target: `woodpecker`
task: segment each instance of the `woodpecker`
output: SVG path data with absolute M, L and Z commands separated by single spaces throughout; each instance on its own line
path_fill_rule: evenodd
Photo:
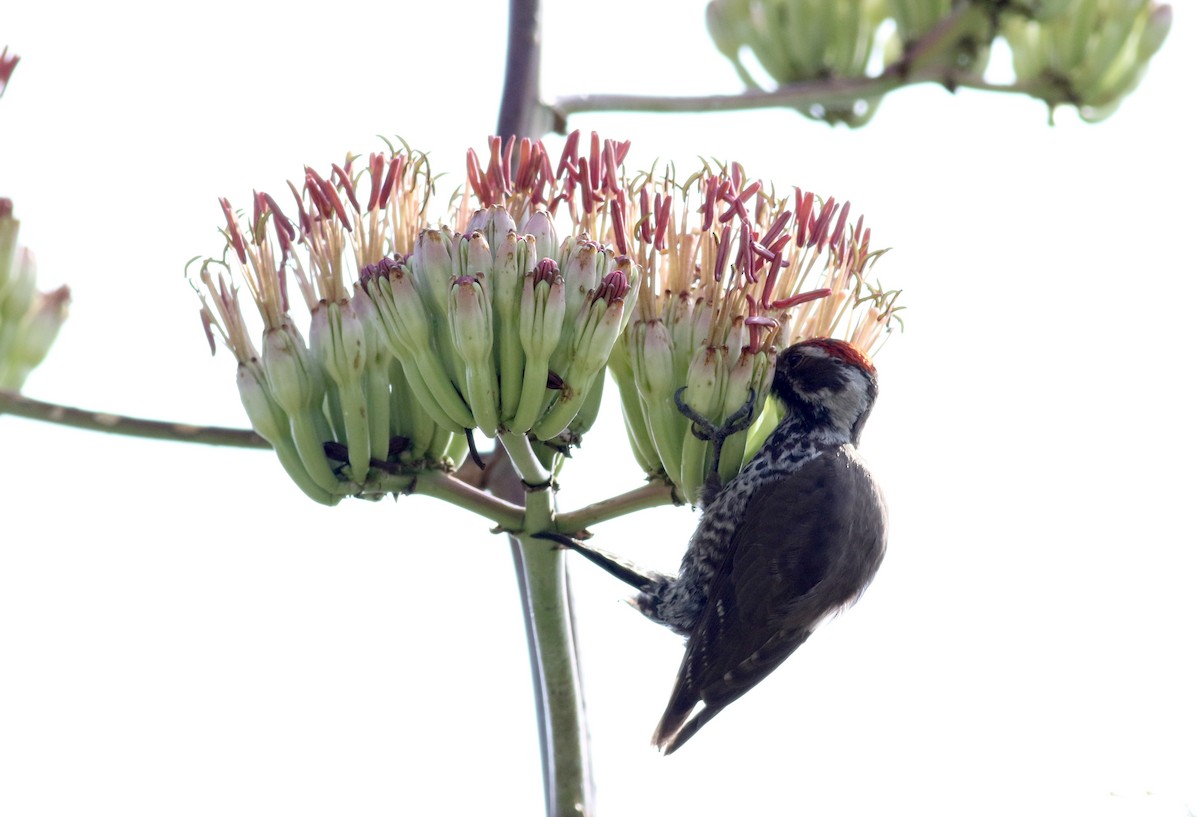
M 555 533 L 548 536 L 589 558 L 639 591 L 632 603 L 649 618 L 687 637 L 685 654 L 669 701 L 652 740 L 667 755 L 678 749 L 717 714 L 772 672 L 811 635 L 822 620 L 855 602 L 877 572 L 886 547 L 887 513 L 881 493 L 856 448 L 877 394 L 876 369 L 858 349 L 843 340 L 820 338 L 799 342 L 779 354 L 772 390 L 787 414 L 755 455 L 728 484 L 711 483 L 702 496 L 703 514 L 675 577 L 641 570 L 622 559 Z M 717 444 L 749 422 L 745 417 L 714 427 L 676 398 L 681 410 L 694 422 L 694 433 Z

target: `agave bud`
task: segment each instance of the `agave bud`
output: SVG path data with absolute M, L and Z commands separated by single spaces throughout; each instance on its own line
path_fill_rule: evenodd
M 634 383 L 641 400 L 650 437 L 662 467 L 671 481 L 677 484 L 680 478 L 680 455 L 686 423 L 677 408 L 674 399 L 676 389 L 686 384 L 676 377 L 672 342 L 670 332 L 660 319 L 631 324 L 630 359 Z
M 449 297 L 449 327 L 455 351 L 465 364 L 465 382 L 467 401 L 474 417 L 475 423 L 486 436 L 495 436 L 499 425 L 497 377 L 492 354 L 492 309 L 481 282 L 469 276 L 462 276 L 455 281 Z
M 537 267 L 525 276 L 520 307 L 519 338 L 525 357 L 520 399 L 515 415 L 511 420 L 510 429 L 516 431 L 528 431 L 537 419 L 546 401 L 550 359 L 560 340 L 565 312 L 564 283 L 554 259 L 546 258 L 538 262 Z
M 470 219 L 464 232 L 468 235 L 476 231 L 482 233 L 489 247 L 496 248 L 509 232 L 516 232 L 517 226 L 511 214 L 504 207 L 496 205 L 477 211 Z
M 70 298 L 70 292 L 66 285 L 47 293 L 37 292 L 29 310 L 19 328 L 19 336 L 13 350 L 13 358 L 23 370 L 22 378 L 43 361 L 67 317 Z
M 623 270 L 618 269 L 606 276 L 600 285 L 590 296 L 590 301 L 581 327 L 575 335 L 568 367 L 561 373 L 564 383 L 557 400 L 546 415 L 534 425 L 533 432 L 539 439 L 546 440 L 561 434 L 582 407 L 590 389 L 605 365 L 621 330 L 625 296 L 629 289 L 628 278 Z
M 282 409 L 290 421 L 291 435 L 300 458 L 310 478 L 323 490 L 333 494 L 339 491 L 338 481 L 331 469 L 324 451 L 324 441 L 334 438 L 321 411 L 321 402 L 324 395 L 323 377 L 314 368 L 309 353 L 290 319 L 286 317 L 280 327 L 270 328 L 264 332 L 262 360 L 271 397 Z
M 313 312 L 310 330 L 310 340 L 314 355 L 322 364 L 325 372 L 336 387 L 341 417 L 339 437 L 346 441 L 350 478 L 357 482 L 365 481 L 370 461 L 370 432 L 364 382 L 367 355 L 365 331 L 360 320 L 347 300 L 331 304 L 322 300 Z
M 535 263 L 545 258 L 551 258 L 557 261 L 559 252 L 559 246 L 556 231 L 552 220 L 547 212 L 539 209 L 527 221 L 524 228 L 526 233 L 532 236 L 536 243 L 536 254 Z
M 312 478 L 303 463 L 293 441 L 287 416 L 271 396 L 266 383 L 266 376 L 259 360 L 239 363 L 236 376 L 238 389 L 242 404 L 254 430 L 270 444 L 289 476 L 305 494 L 321 504 L 334 505 L 341 499 L 340 495 L 332 492 Z
M 432 315 L 444 315 L 447 307 L 448 283 L 454 279 L 454 268 L 451 256 L 451 235 L 447 229 L 437 230 L 429 229 L 421 232 L 416 242 L 410 264 L 427 308 Z
M 1052 106 L 1066 103 L 1076 105 L 1086 121 L 1099 121 L 1114 112 L 1122 100 L 1140 81 L 1152 56 L 1161 46 L 1170 28 L 1171 7 L 1157 4 L 1152 0 L 1094 0 L 1074 7 L 1072 13 L 1040 19 L 1025 19 L 1012 15 L 1004 19 L 1003 32 L 1012 49 L 1016 76 Z
M 720 425 L 724 418 L 721 413 L 725 400 L 725 394 L 728 377 L 727 362 L 728 348 L 709 346 L 697 350 L 688 369 L 685 389 L 682 398 L 692 410 L 706 418 L 715 425 Z M 709 441 L 702 440 L 694 434 L 686 433 L 684 437 L 680 460 L 680 478 L 677 485 L 689 502 L 696 504 L 709 473 L 712 447 Z
M 501 413 L 506 421 L 513 419 L 517 411 L 522 389 L 522 373 L 525 363 L 520 334 L 522 290 L 526 275 L 532 268 L 533 248 L 526 238 L 510 232 L 498 247 L 492 277 L 492 299 L 494 311 L 496 340 L 496 353 L 500 382 Z

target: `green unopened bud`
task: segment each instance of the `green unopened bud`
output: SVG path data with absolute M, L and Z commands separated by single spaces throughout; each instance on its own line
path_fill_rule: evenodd
M 533 265 L 533 248 L 526 238 L 510 231 L 498 247 L 492 277 L 492 300 L 494 312 L 496 339 L 496 361 L 499 374 L 501 415 L 506 423 L 515 417 L 522 392 L 522 372 L 526 363 L 520 335 L 522 290 L 524 282 Z
M 566 305 L 563 280 L 553 259 L 546 258 L 539 261 L 535 270 L 525 275 L 520 308 L 519 337 L 525 357 L 521 394 L 517 410 L 510 424 L 510 431 L 529 431 L 545 404 L 550 360 L 562 333 Z
M 1123 98 L 1135 88 L 1145 71 L 1149 60 L 1162 44 L 1170 28 L 1171 9 L 1149 0 L 1093 0 L 1072 7 L 1071 13 L 1033 21 L 1010 16 L 1004 20 L 1004 35 L 1012 48 L 1014 69 L 1018 79 L 1031 87 L 1032 91 L 1053 106 L 1066 103 L 1076 105 L 1085 121 L 1099 121 L 1114 112 Z
M 680 454 L 686 423 L 676 406 L 674 396 L 677 389 L 687 384 L 676 376 L 672 340 L 667 328 L 660 319 L 632 324 L 633 337 L 629 344 L 631 366 L 637 391 L 641 395 L 646 424 L 655 450 L 667 476 L 673 483 L 678 484 L 680 479 Z
M 264 333 L 263 350 L 263 363 L 270 395 L 288 417 L 293 442 L 306 471 L 313 481 L 325 491 L 334 494 L 339 493 L 339 484 L 330 467 L 324 451 L 324 442 L 333 439 L 321 409 L 324 390 L 323 377 L 314 368 L 309 353 L 290 319 L 286 317 L 279 328 L 269 329 Z
M 341 419 L 339 426 L 344 432 L 351 479 L 361 483 L 366 477 L 370 461 L 370 432 L 364 382 L 367 355 L 365 331 L 360 320 L 347 300 L 331 304 L 322 300 L 313 312 L 310 330 L 310 340 L 315 357 L 321 362 L 325 372 L 336 388 Z
M 364 290 L 375 309 L 382 339 L 402 364 L 415 398 L 438 424 L 451 431 L 475 425 L 472 414 L 453 386 L 438 348 L 443 341 L 434 337 L 431 317 L 417 289 L 416 274 L 399 262 L 388 261 L 364 272 L 362 282 Z M 430 242 L 436 246 L 437 238 Z
M 568 365 L 560 374 L 564 382 L 558 398 L 545 416 L 535 424 L 532 430 L 539 439 L 546 440 L 561 434 L 580 410 L 594 381 L 605 365 L 621 330 L 625 297 L 630 287 L 624 272 L 619 270 L 609 273 L 590 296 L 582 326 L 575 335 Z
M 364 332 L 366 365 L 364 369 L 363 386 L 366 399 L 371 458 L 386 460 L 389 454 L 390 432 L 390 366 L 395 359 L 381 335 L 382 331 L 375 309 L 361 283 L 354 283 L 351 304 Z
M 865 76 L 878 29 L 888 16 L 888 6 L 876 0 L 771 0 L 753 3 L 748 0 L 714 0 L 707 6 L 707 21 L 710 34 L 718 48 L 734 65 L 741 79 L 750 87 L 759 87 L 742 61 L 742 51 L 749 49 L 766 72 L 781 85 L 824 79 Z M 852 126 L 862 125 L 869 119 L 879 101 L 877 96 L 828 105 L 814 105 L 798 109 L 807 117 L 832 123 L 844 122 Z
M 535 263 L 547 258 L 553 259 L 557 262 L 559 255 L 559 247 L 557 233 L 552 220 L 546 211 L 539 208 L 528 220 L 524 228 L 526 233 L 534 237 L 536 244 L 536 254 Z
M 444 315 L 447 308 L 448 285 L 454 279 L 454 267 L 451 255 L 452 234 L 444 228 L 440 230 L 430 229 L 422 231 L 417 240 L 409 265 L 415 276 L 428 309 L 434 314 Z
M 69 287 L 63 286 L 48 293 L 35 293 L 32 305 L 20 327 L 18 342 L 15 348 L 15 359 L 25 367 L 27 373 L 43 361 L 67 317 L 70 300 Z
M 474 418 L 474 423 L 487 437 L 495 436 L 499 425 L 496 374 L 492 353 L 492 309 L 481 282 L 469 276 L 463 276 L 455 281 L 449 296 L 449 327 L 455 350 L 465 365 L 465 382 L 467 401 Z
M 13 273 L 19 230 L 19 222 L 13 215 L 13 206 L 11 200 L 0 198 L 0 300 L 2 300 L 6 289 Z
M 244 408 L 254 430 L 271 445 L 277 457 L 290 477 L 305 494 L 319 503 L 333 506 L 340 500 L 341 495 L 328 489 L 312 478 L 300 457 L 292 438 L 288 418 L 281 408 L 272 398 L 266 383 L 266 374 L 258 360 L 239 363 L 236 377 L 239 394 Z
M 743 409 L 752 394 L 756 397 L 752 417 L 756 418 L 765 400 L 766 394 L 762 376 L 768 354 L 764 351 L 753 352 L 747 345 L 734 359 L 731 345 L 729 354 L 731 364 L 724 390 L 723 403 L 719 411 L 721 419 L 717 422 L 724 422 L 731 416 Z M 742 467 L 748 436 L 747 429 L 726 437 L 722 447 L 721 462 L 716 464 L 723 483 L 733 478 Z
M 586 312 L 592 295 L 610 269 L 612 254 L 611 250 L 585 237 L 568 238 L 564 243 L 559 262 L 560 271 L 563 277 L 567 320 L 558 347 L 551 359 L 551 368 L 559 373 L 567 365 L 574 343 L 575 334 L 586 318 Z
M 726 357 L 729 351 L 724 347 L 707 346 L 697 349 L 688 368 L 685 393 L 681 397 L 692 410 L 708 419 L 714 426 L 719 426 L 724 422 L 725 389 L 728 376 Z M 677 485 L 690 503 L 697 504 L 706 479 L 710 471 L 712 445 L 689 431 L 684 436 L 680 460 L 681 476 Z
M 469 220 L 464 233 L 468 235 L 476 231 L 482 234 L 489 247 L 496 249 L 508 233 L 516 231 L 517 226 L 508 210 L 501 206 L 496 205 L 476 211 Z
M 15 251 L 7 273 L 7 280 L 0 292 L 0 321 L 13 324 L 22 319 L 31 308 L 36 290 L 36 262 L 32 252 L 25 248 L 20 248 Z
M 634 381 L 631 358 L 629 350 L 629 332 L 624 332 L 615 345 L 609 360 L 609 370 L 617 383 L 622 405 L 624 422 L 635 459 L 644 472 L 652 474 L 661 470 L 662 465 L 654 448 L 639 395 Z
M 493 255 L 490 242 L 482 232 L 477 231 L 468 234 L 466 264 L 464 274 L 474 278 L 488 289 L 490 285 L 489 279 L 492 273 L 493 261 Z

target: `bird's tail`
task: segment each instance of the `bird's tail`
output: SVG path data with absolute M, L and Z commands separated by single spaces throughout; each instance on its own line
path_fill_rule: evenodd
M 681 678 L 668 703 L 665 711 L 652 737 L 652 743 L 666 755 L 671 754 L 689 740 L 703 726 L 723 709 L 724 705 L 709 706 L 706 702 L 700 711 L 692 714 L 700 699 L 691 684 Z

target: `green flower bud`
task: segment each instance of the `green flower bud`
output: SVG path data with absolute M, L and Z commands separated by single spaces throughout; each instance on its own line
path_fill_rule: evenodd
M 509 425 L 511 431 L 528 431 L 538 418 L 547 400 L 547 383 L 550 359 L 559 342 L 563 329 L 565 306 L 564 283 L 554 259 L 546 258 L 539 261 L 535 270 L 525 275 L 520 307 L 519 338 L 525 359 L 520 398 L 517 410 Z
M 517 226 L 513 218 L 506 208 L 498 205 L 493 206 L 476 211 L 468 222 L 465 232 L 468 235 L 477 231 L 482 234 L 489 247 L 496 249 L 508 233 L 516 231 Z
M 676 376 L 671 336 L 667 328 L 660 319 L 632 324 L 633 335 L 629 345 L 631 366 L 636 389 L 641 398 L 646 424 L 654 448 L 668 478 L 675 484 L 680 484 L 680 455 L 686 424 L 674 401 L 675 391 L 686 383 Z
M 15 252 L 7 273 L 7 279 L 0 293 L 0 321 L 14 325 L 24 317 L 31 308 L 36 290 L 36 263 L 33 255 L 27 248 L 20 248 Z
M 526 362 L 520 335 L 522 290 L 524 282 L 533 265 L 533 248 L 527 238 L 510 231 L 498 247 L 492 277 L 492 298 L 496 339 L 496 360 L 500 381 L 501 416 L 507 421 L 512 420 L 517 412 L 522 390 L 522 373 Z
M 308 475 L 324 491 L 334 494 L 339 493 L 340 486 L 324 453 L 324 442 L 332 440 L 332 435 L 321 409 L 324 392 L 324 378 L 314 367 L 310 355 L 289 317 L 284 316 L 282 326 L 264 331 L 263 358 L 267 385 L 271 396 L 288 417 L 293 442 Z
M 728 377 L 726 358 L 728 351 L 725 347 L 708 346 L 697 349 L 689 365 L 686 382 L 686 392 L 681 396 L 690 408 L 706 418 L 715 425 L 720 425 L 724 419 L 721 414 L 725 401 L 725 388 Z M 691 433 L 685 433 L 680 458 L 680 480 L 676 484 L 690 503 L 697 504 L 703 487 L 709 473 L 712 445 Z
M 493 336 L 492 329 L 492 310 L 482 283 L 470 276 L 463 276 L 454 281 L 449 298 L 449 327 L 455 351 L 465 364 L 465 381 L 467 401 L 474 417 L 475 423 L 486 436 L 495 436 L 499 425 L 496 374 L 492 353 Z
M 22 366 L 26 375 L 34 368 L 43 361 L 67 317 L 70 294 L 68 287 L 64 286 L 48 293 L 35 293 L 33 304 L 20 325 L 13 352 L 13 359 Z
M 546 440 L 561 434 L 580 410 L 597 376 L 603 369 L 621 330 L 625 296 L 630 287 L 624 271 L 618 270 L 609 274 L 591 295 L 582 327 L 576 333 L 568 365 L 561 374 L 564 383 L 557 400 L 546 415 L 533 426 L 533 432 L 539 439 Z
M 525 232 L 533 237 L 536 242 L 536 256 L 534 263 L 546 258 L 557 260 L 559 256 L 559 247 L 556 230 L 552 220 L 547 212 L 539 209 L 529 218 L 524 227 Z
M 320 484 L 310 476 L 301 459 L 292 438 L 287 416 L 270 395 L 266 382 L 266 375 L 259 361 L 239 362 L 236 378 L 240 398 L 253 429 L 271 445 L 277 457 L 290 477 L 305 494 L 319 503 L 332 506 L 337 504 L 341 495 Z
M 422 231 L 417 240 L 409 265 L 414 274 L 427 310 L 434 315 L 446 315 L 447 305 L 448 286 L 454 277 L 454 267 L 451 255 L 452 234 L 444 228 L 440 230 L 430 229 Z
M 347 300 L 331 304 L 322 300 L 313 312 L 310 330 L 310 342 L 315 356 L 336 388 L 341 421 L 338 427 L 343 430 L 349 464 L 349 473 L 352 480 L 361 483 L 366 479 L 370 458 L 370 432 L 365 394 L 363 389 L 367 355 L 365 331 L 360 320 Z
M 418 291 L 413 271 L 396 261 L 386 260 L 363 273 L 363 288 L 375 309 L 382 338 L 402 364 L 415 398 L 430 416 L 449 431 L 474 426 L 474 418 L 452 383 L 438 348 L 442 343 L 440 337 L 435 341 L 429 315 Z M 436 246 L 437 238 L 430 241 Z

